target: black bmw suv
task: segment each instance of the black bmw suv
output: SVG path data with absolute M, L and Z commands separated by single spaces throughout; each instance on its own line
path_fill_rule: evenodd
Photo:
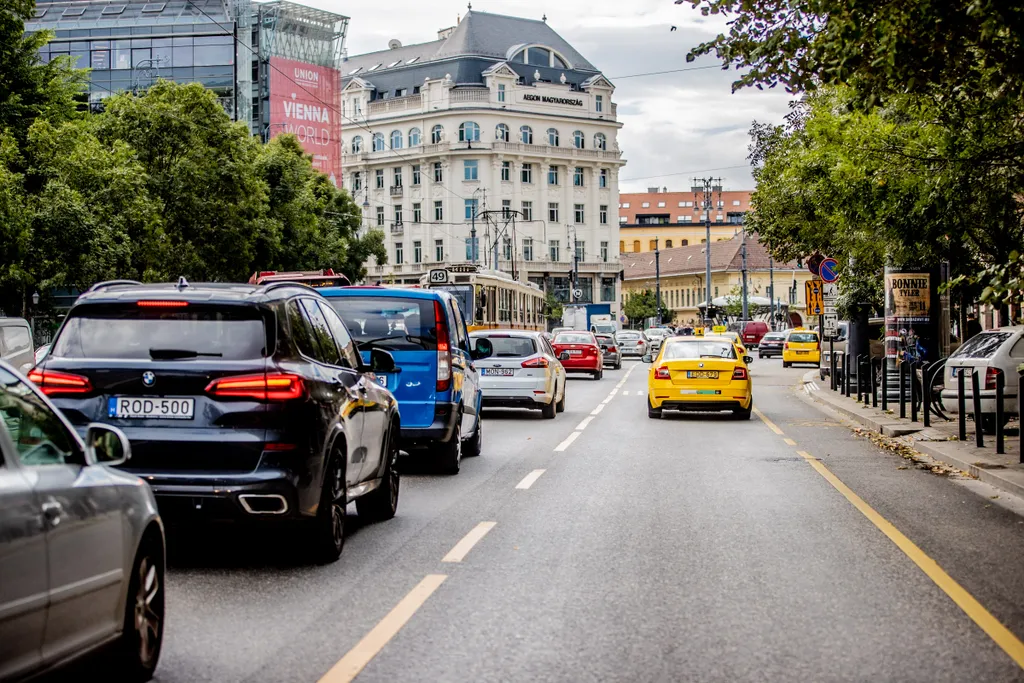
M 395 516 L 400 481 L 396 464 L 400 426 L 397 402 L 373 374 L 399 372 L 387 351 L 373 350 L 370 367 L 364 364 L 341 318 L 316 290 L 289 282 L 258 286 L 219 284 L 190 285 L 183 278 L 176 284 L 143 284 L 121 281 L 97 284 L 79 298 L 57 334 L 49 354 L 29 375 L 82 432 L 90 422 L 104 422 L 121 428 L 131 441 L 133 457 L 123 468 L 149 481 L 166 523 L 221 520 L 278 521 L 303 525 L 309 533 L 309 548 L 320 561 L 335 561 L 343 550 L 345 503 L 355 500 L 359 514 L 377 520 Z

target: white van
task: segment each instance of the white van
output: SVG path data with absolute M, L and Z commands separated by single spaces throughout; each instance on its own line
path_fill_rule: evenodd
M 32 335 L 29 323 L 23 318 L 0 317 L 0 358 L 25 374 L 35 365 Z

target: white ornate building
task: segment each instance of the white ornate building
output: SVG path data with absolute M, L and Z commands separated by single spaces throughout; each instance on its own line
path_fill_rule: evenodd
M 571 274 L 577 267 L 576 294 L 582 303 L 607 304 L 618 315 L 619 281 L 618 172 L 624 163 L 617 142 L 618 124 L 612 84 L 544 22 L 470 11 L 457 26 L 440 32 L 437 41 L 402 47 L 393 40 L 391 49 L 350 58 L 342 64 L 343 152 L 345 183 L 364 212 L 364 226 L 385 231 L 389 257 L 387 265 L 370 264 L 371 277 L 410 283 L 434 266 L 472 261 L 529 278 L 567 302 L 572 297 Z

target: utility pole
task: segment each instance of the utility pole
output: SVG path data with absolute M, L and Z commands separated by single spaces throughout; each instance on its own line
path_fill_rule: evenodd
M 720 198 L 722 193 L 721 178 L 694 178 L 692 186 L 695 198 L 694 202 L 696 207 L 698 194 L 702 195 L 701 203 L 705 212 L 705 219 L 706 237 L 705 241 L 706 271 L 706 300 L 705 319 L 711 319 L 712 297 L 711 272 L 711 234 L 710 230 L 711 224 L 711 210 L 713 205 L 712 192 L 717 192 Z
M 773 259 L 769 254 L 770 284 L 769 288 L 770 294 L 770 330 L 775 332 L 775 303 L 774 282 L 773 263 Z
M 655 256 L 656 274 L 656 325 L 660 326 L 662 323 L 662 318 L 661 313 L 662 309 L 661 302 L 660 275 L 660 238 L 656 237 L 655 242 L 655 248 L 654 252 Z
M 742 276 L 742 315 L 741 319 L 744 323 L 749 318 L 748 299 L 747 259 L 747 254 L 745 234 L 745 230 L 743 228 L 741 240 L 741 252 L 742 264 L 741 268 Z

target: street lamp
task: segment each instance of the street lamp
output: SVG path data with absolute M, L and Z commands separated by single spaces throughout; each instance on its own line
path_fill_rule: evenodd
M 35 291 L 32 295 L 32 300 L 33 306 L 38 306 L 40 299 L 40 295 L 38 291 Z
M 659 327 L 662 323 L 662 315 L 660 277 L 660 238 L 656 237 L 654 253 L 655 255 L 656 277 L 656 323 Z

